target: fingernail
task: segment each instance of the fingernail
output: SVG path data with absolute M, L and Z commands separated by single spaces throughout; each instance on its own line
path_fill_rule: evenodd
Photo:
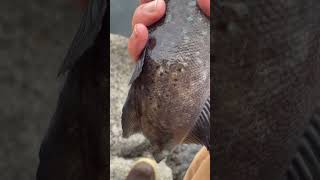
M 144 5 L 143 10 L 148 11 L 146 12 L 151 12 L 155 11 L 157 6 L 157 1 L 159 0 L 155 0 L 155 1 L 150 2 Z

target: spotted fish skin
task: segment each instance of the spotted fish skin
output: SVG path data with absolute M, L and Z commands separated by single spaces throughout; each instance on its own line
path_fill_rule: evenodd
M 219 6 L 219 12 L 214 18 L 213 50 L 215 58 L 211 70 L 214 74 L 213 80 L 214 104 L 214 125 L 213 129 L 214 147 L 214 157 L 213 166 L 216 180 L 277 180 L 284 179 L 288 167 L 296 153 L 297 144 L 320 101 L 320 51 L 319 47 L 320 41 L 320 2 L 316 0 L 305 1 L 293 0 L 259 0 L 221 0 Z M 306 169 L 299 167 L 300 172 L 294 173 L 300 173 Z
M 149 35 L 149 40 L 144 54 L 136 68 L 142 68 L 141 72 L 138 70 L 134 72 L 131 87 L 129 91 L 126 103 L 123 108 L 122 121 L 123 136 L 127 137 L 135 133 L 142 132 L 150 141 L 154 149 L 156 160 L 160 160 L 164 158 L 155 154 L 170 151 L 178 144 L 183 142 L 200 116 L 202 109 L 210 95 L 210 31 L 209 20 L 200 10 L 197 6 L 195 0 L 170 0 L 166 2 L 167 6 L 166 15 L 156 24 L 150 28 Z

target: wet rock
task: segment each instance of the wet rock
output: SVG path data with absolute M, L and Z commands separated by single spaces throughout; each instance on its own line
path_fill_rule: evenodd
M 182 180 L 186 172 L 196 153 L 200 150 L 201 146 L 200 145 L 190 144 L 190 145 L 185 144 L 177 147 L 169 157 L 167 158 L 166 163 L 172 169 L 173 175 L 174 176 L 176 180 Z

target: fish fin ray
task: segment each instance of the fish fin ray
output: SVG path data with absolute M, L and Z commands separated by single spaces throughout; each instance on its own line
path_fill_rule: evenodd
M 89 4 L 87 8 L 82 16 L 82 20 L 75 36 L 73 39 L 69 49 L 65 58 L 59 70 L 58 76 L 62 75 L 63 74 L 70 69 L 71 69 L 76 62 L 86 51 L 92 47 L 102 27 L 103 18 L 106 10 L 106 1 L 104 0 L 97 0 L 93 1 L 89 1 Z
M 184 140 L 184 143 L 190 144 L 190 143 L 206 145 L 205 146 L 209 149 L 210 143 L 210 96 L 205 103 L 198 119 L 191 130 L 190 131 L 188 135 Z
M 127 117 L 123 117 L 124 112 L 123 114 L 122 112 L 121 122 L 123 133 L 124 134 L 122 134 L 124 138 L 127 138 L 134 134 L 139 133 L 143 130 L 141 130 L 140 122 L 137 121 L 136 114 L 129 113 L 125 113 L 129 116 Z M 128 106 L 126 104 L 128 103 L 128 99 L 125 103 L 124 107 L 122 111 L 127 111 Z
M 140 57 L 136 65 L 135 64 L 135 68 L 132 74 L 131 78 L 129 82 L 129 85 L 131 85 L 140 75 L 142 71 L 145 59 L 146 51 L 146 47 L 143 51 L 143 52 Z

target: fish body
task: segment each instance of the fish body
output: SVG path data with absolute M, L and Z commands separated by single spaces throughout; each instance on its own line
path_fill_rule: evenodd
M 210 34 L 209 19 L 204 16 L 196 4 L 195 0 L 169 0 L 165 2 L 167 6 L 166 15 L 160 21 L 150 28 L 149 35 L 149 40 L 145 50 L 140 59 L 132 76 L 131 85 L 126 102 L 123 108 L 122 121 L 123 136 L 127 137 L 132 134 L 142 132 L 150 141 L 153 146 L 155 157 L 157 161 L 161 160 L 167 152 L 172 150 L 176 145 L 187 141 L 208 144 L 210 123 L 209 124 L 210 92 Z M 203 133 L 188 139 L 193 127 L 197 125 L 196 121 L 203 131 L 193 131 Z M 202 120 L 198 121 L 204 108 L 207 110 L 204 114 Z M 202 142 L 196 140 L 201 136 Z
M 107 139 L 106 133 L 108 129 L 105 121 L 107 118 L 106 108 L 107 88 L 106 76 L 107 59 L 106 45 L 108 36 L 107 21 L 106 9 L 107 5 L 105 0 L 95 0 L 90 2 L 84 13 L 80 27 L 72 43 L 68 53 L 59 71 L 59 76 L 66 76 L 63 87 L 60 94 L 55 113 L 52 118 L 46 135 L 41 144 L 39 155 L 39 163 L 36 176 L 36 180 L 87 180 L 94 179 L 101 180 L 107 178 Z
M 214 103 L 214 125 L 213 129 L 214 147 L 214 156 L 213 167 L 215 171 L 215 180 L 247 180 L 314 179 L 320 178 L 320 158 L 319 154 L 320 150 L 319 142 L 320 138 L 320 120 L 316 112 L 319 106 L 320 98 L 320 10 L 320 2 L 315 0 L 306 1 L 250 0 L 241 1 L 225 0 L 219 2 L 219 13 L 214 19 L 213 49 L 215 58 L 210 70 L 214 73 L 213 81 Z

